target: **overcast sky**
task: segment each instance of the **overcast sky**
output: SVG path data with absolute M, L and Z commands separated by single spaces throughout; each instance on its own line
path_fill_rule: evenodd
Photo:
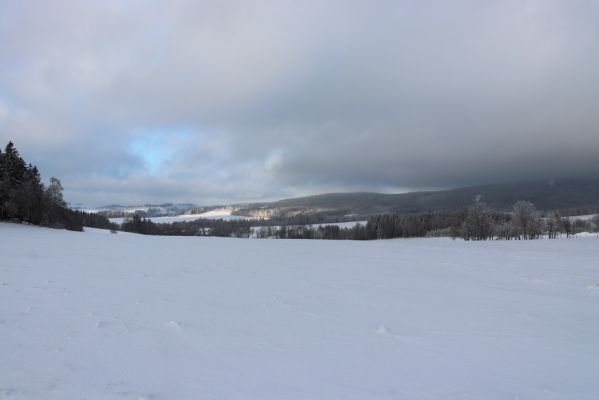
M 589 0 L 316 1 L 78 0 L 0 0 L 0 143 L 13 141 L 25 159 L 38 165 L 45 180 L 54 175 L 62 180 L 67 201 L 92 205 L 112 203 L 193 202 L 202 205 L 277 198 L 334 191 L 374 191 L 395 192 L 537 178 L 542 179 L 599 172 L 599 1 Z

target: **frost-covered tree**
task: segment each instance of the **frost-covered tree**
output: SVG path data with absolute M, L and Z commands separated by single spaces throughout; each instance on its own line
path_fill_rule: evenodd
M 468 207 L 463 225 L 463 236 L 465 240 L 487 240 L 493 236 L 493 232 L 494 226 L 492 217 L 492 213 L 488 206 L 484 203 L 477 203 Z
M 588 221 L 580 219 L 577 219 L 573 221 L 572 226 L 572 230 L 573 234 L 577 234 L 578 233 L 591 231 L 592 227 L 592 225 L 590 221 Z
M 494 232 L 495 236 L 498 240 L 500 239 L 507 240 L 511 240 L 516 236 L 514 233 L 513 228 L 511 223 L 507 221 L 501 221 L 495 225 Z
M 46 193 L 50 201 L 54 204 L 61 207 L 65 207 L 66 204 L 63 198 L 63 187 L 59 179 L 54 177 L 50 177 L 50 183 L 46 191 Z
M 513 205 L 512 224 L 514 232 L 518 238 L 525 239 L 538 239 L 541 235 L 543 226 L 540 214 L 532 203 L 527 201 L 518 201 Z
M 562 231 L 563 224 L 562 217 L 559 211 L 553 211 L 549 216 L 546 223 L 547 231 L 549 239 L 557 238 L 558 234 Z
M 561 223 L 561 228 L 562 232 L 566 233 L 566 237 L 570 237 L 571 234 L 572 236 L 572 224 L 569 218 L 565 217 L 567 218 L 562 218 Z
M 599 215 L 595 215 L 591 220 L 594 226 L 594 232 L 598 232 L 599 234 Z

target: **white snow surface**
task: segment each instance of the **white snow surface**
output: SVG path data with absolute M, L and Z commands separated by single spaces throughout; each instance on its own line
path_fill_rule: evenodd
M 581 220 L 588 221 L 592 220 L 595 216 L 599 215 L 599 214 L 588 214 L 584 215 L 580 215 L 567 217 L 572 221 L 577 220 Z
M 255 219 L 251 217 L 232 215 L 232 210 L 228 209 L 217 209 L 219 210 L 214 210 L 203 213 L 195 214 L 184 214 L 173 216 L 169 216 L 149 217 L 150 220 L 155 223 L 164 223 L 183 222 L 194 221 L 198 219 L 220 219 L 228 221 L 235 220 L 244 220 Z M 122 224 L 124 220 L 129 218 L 109 218 L 110 221 L 118 224 Z
M 337 223 L 331 223 L 315 224 L 309 225 L 310 227 L 315 228 L 324 227 L 328 225 L 334 225 L 338 226 L 343 229 L 348 228 L 352 228 L 356 226 L 357 225 L 366 225 L 368 221 L 364 220 L 362 221 L 341 222 Z
M 588 237 L 555 240 L 472 242 L 431 239 L 371 241 L 250 240 L 201 237 L 158 237 L 93 230 L 79 233 L 0 223 L 0 399 L 178 399 L 598 399 L 599 387 L 599 239 Z

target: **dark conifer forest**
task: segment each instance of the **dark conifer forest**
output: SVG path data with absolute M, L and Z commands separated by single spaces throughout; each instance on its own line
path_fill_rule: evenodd
M 111 223 L 105 216 L 69 209 L 63 197 L 63 188 L 59 179 L 52 177 L 47 187 L 42 181 L 41 174 L 37 167 L 25 161 L 20 155 L 13 143 L 9 141 L 4 150 L 0 150 L 0 220 L 17 222 L 56 228 L 61 228 L 76 231 L 82 231 L 84 226 L 111 229 L 116 229 L 117 225 Z

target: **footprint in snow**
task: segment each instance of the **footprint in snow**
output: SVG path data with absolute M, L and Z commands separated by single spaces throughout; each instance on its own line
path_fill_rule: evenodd
M 107 327 L 110 323 L 109 321 L 97 321 L 95 325 L 95 327 L 99 329 Z
M 389 332 L 385 326 L 381 325 L 376 329 L 376 333 L 380 334 L 381 335 L 385 335 L 389 333 Z
M 402 338 L 401 336 L 391 331 L 381 324 L 375 331 L 378 335 L 389 337 L 396 340 L 401 340 Z
M 156 398 L 157 397 L 151 394 L 149 395 L 143 395 L 138 397 L 137 400 L 155 400 Z
M 595 284 L 597 285 L 591 285 L 587 286 L 587 290 L 591 291 L 592 292 L 599 291 L 599 284 Z
M 176 321 L 172 320 L 165 323 L 165 325 L 166 327 L 174 331 L 181 331 L 182 329 L 182 328 L 181 324 Z

